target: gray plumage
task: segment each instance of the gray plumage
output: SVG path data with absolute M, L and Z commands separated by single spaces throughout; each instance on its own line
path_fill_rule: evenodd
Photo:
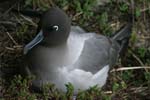
M 75 87 L 75 93 L 79 89 L 84 90 L 91 86 L 97 85 L 101 87 L 105 84 L 107 79 L 109 68 L 115 64 L 119 55 L 123 50 L 124 44 L 128 43 L 131 33 L 131 29 L 132 27 L 130 23 L 125 26 L 118 31 L 114 36 L 110 38 L 105 36 L 94 33 L 88 33 L 79 27 L 75 26 L 70 28 L 70 21 L 66 14 L 58 8 L 52 8 L 45 13 L 41 19 L 41 24 L 38 29 L 39 29 L 38 35 L 28 44 L 26 45 L 24 49 L 27 60 L 30 66 L 26 68 L 28 74 L 32 74 L 36 76 L 36 78 L 33 82 L 33 86 L 39 89 L 42 85 L 50 82 L 55 84 L 57 88 L 63 91 L 66 91 L 64 84 L 71 82 Z

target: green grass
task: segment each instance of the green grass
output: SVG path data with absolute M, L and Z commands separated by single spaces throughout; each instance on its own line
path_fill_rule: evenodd
M 138 34 L 139 30 L 143 35 L 145 31 L 149 34 L 150 30 L 146 29 L 146 24 L 150 24 L 144 20 L 148 21 L 150 9 L 149 9 L 144 12 L 140 10 L 146 9 L 150 4 L 150 0 L 142 0 L 134 1 L 134 10 L 130 1 L 131 0 L 127 0 L 128 2 L 119 3 L 115 0 L 112 0 L 104 6 L 101 6 L 98 10 L 98 12 L 95 11 L 96 7 L 95 8 L 96 1 L 92 0 L 83 0 L 85 2 L 81 2 L 82 0 L 71 0 L 73 1 L 67 0 L 25 0 L 21 6 L 22 9 L 27 9 L 41 10 L 45 10 L 53 6 L 58 6 L 64 10 L 71 17 L 73 25 L 80 25 L 88 31 L 96 32 L 99 34 L 103 34 L 109 36 L 116 30 L 128 20 L 124 16 L 129 13 L 134 12 L 134 17 L 136 18 L 136 22 L 134 23 L 132 35 L 129 46 L 129 50 L 124 58 L 124 64 L 118 64 L 115 68 L 126 66 L 135 67 L 133 66 L 150 66 L 150 50 L 144 46 L 136 47 L 136 44 L 139 40 Z M 77 96 L 77 100 L 107 100 L 116 99 L 120 100 L 120 99 L 124 100 L 143 99 L 150 98 L 150 70 L 146 69 L 140 69 L 136 70 L 129 70 L 116 72 L 112 72 L 109 74 L 109 78 L 107 83 L 105 87 L 101 89 L 96 86 L 92 87 L 85 91 L 80 90 Z M 53 84 L 48 84 L 43 87 L 43 93 L 32 93 L 29 88 L 31 84 L 32 78 L 23 78 L 20 76 L 15 76 L 10 83 L 2 84 L 1 85 L 6 87 L 3 90 L 4 98 L 7 100 L 11 98 L 14 100 L 33 100 L 38 99 L 49 100 L 71 100 L 73 95 L 74 88 L 71 83 L 67 83 L 66 86 L 67 92 L 65 93 L 60 92 Z M 14 15 L 19 17 L 17 18 L 23 21 L 16 29 L 14 37 L 20 45 L 27 43 L 35 34 L 36 27 L 31 25 L 32 24 L 18 15 Z M 4 52 L 4 54 L 8 53 L 8 58 L 12 60 L 10 60 L 6 59 L 2 62 L 6 62 L 4 65 L 10 66 L 17 63 L 18 59 L 22 60 L 16 56 L 18 52 L 15 52 L 13 56 L 11 52 Z M 140 92 L 135 93 L 137 88 L 142 88 Z M 33 22 L 34 20 L 36 24 L 36 19 L 33 18 Z M 139 61 L 140 60 L 144 65 L 142 65 Z M 140 27 L 141 23 L 144 27 Z M 7 60 L 10 62 L 7 64 Z M 145 87 L 147 88 L 142 91 Z M 118 24 L 116 23 L 121 22 Z M 106 93 L 109 92 L 111 93 Z
M 19 76 L 15 76 L 14 78 L 7 87 L 5 93 L 4 94 L 4 98 L 6 95 L 7 99 L 10 98 L 13 100 L 13 99 L 20 100 L 35 100 L 36 99 L 36 95 L 35 94 L 31 94 L 29 90 L 29 86 L 31 82 L 31 81 L 30 77 L 28 80 L 28 78 L 26 79 L 22 78 L 19 74 Z

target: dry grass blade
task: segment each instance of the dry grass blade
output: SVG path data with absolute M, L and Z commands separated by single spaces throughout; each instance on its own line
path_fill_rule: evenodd
M 37 26 L 37 24 L 35 23 L 29 18 L 22 15 L 21 16 L 22 18 L 28 22 L 32 24 L 31 25 L 35 26 L 36 28 Z
M 15 23 L 8 21 L 0 21 L 0 24 L 9 25 L 14 26 L 15 28 L 16 24 Z
M 134 12 L 135 8 L 135 4 L 134 0 L 129 1 L 131 2 L 132 15 L 132 21 L 134 24 L 135 15 L 134 17 L 135 11 Z
M 14 48 L 6 47 L 5 47 L 7 50 L 14 51 Z
M 141 65 L 142 66 L 144 66 L 144 63 L 139 59 L 141 58 L 137 57 L 133 52 L 132 55 Z M 148 72 L 146 68 L 145 70 L 147 72 Z
M 104 94 L 112 94 L 114 92 L 110 91 L 105 91 Z
M 147 87 L 137 87 L 129 89 L 131 90 L 135 93 L 139 93 L 146 90 L 147 89 L 149 88 Z
M 73 21 L 77 19 L 79 16 L 83 14 L 83 12 L 82 12 L 75 14 L 72 19 Z
M 16 45 L 18 46 L 8 47 L 6 45 L 5 49 L 12 51 L 18 50 L 22 50 L 23 48 L 23 46 L 21 45 Z
M 18 44 L 10 34 L 9 32 L 6 32 L 9 37 L 15 45 L 19 45 Z
M 146 8 L 140 10 L 141 13 L 146 11 L 150 10 L 150 7 Z
M 132 56 L 139 62 L 141 66 L 146 66 L 144 64 L 139 57 L 135 56 L 137 55 L 135 54 L 130 50 Z M 148 72 L 148 71 L 145 67 L 145 71 Z
M 12 5 L 9 9 L 4 12 L 4 14 L 0 15 L 0 18 L 5 16 L 6 15 L 16 6 L 17 2 L 16 3 Z
M 139 66 L 135 67 L 125 67 L 114 69 L 113 68 L 110 72 L 123 71 L 130 70 L 143 69 L 150 69 L 150 66 Z

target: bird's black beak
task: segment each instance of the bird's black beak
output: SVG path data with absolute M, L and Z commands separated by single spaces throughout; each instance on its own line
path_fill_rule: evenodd
M 24 54 L 27 54 L 29 50 L 30 50 L 35 46 L 40 43 L 43 39 L 44 38 L 43 33 L 44 32 L 40 31 L 33 40 L 24 47 Z

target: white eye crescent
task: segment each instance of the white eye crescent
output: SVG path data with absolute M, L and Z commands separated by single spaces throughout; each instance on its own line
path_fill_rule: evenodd
M 58 31 L 59 27 L 56 25 L 55 25 L 52 27 L 56 29 L 56 31 Z

